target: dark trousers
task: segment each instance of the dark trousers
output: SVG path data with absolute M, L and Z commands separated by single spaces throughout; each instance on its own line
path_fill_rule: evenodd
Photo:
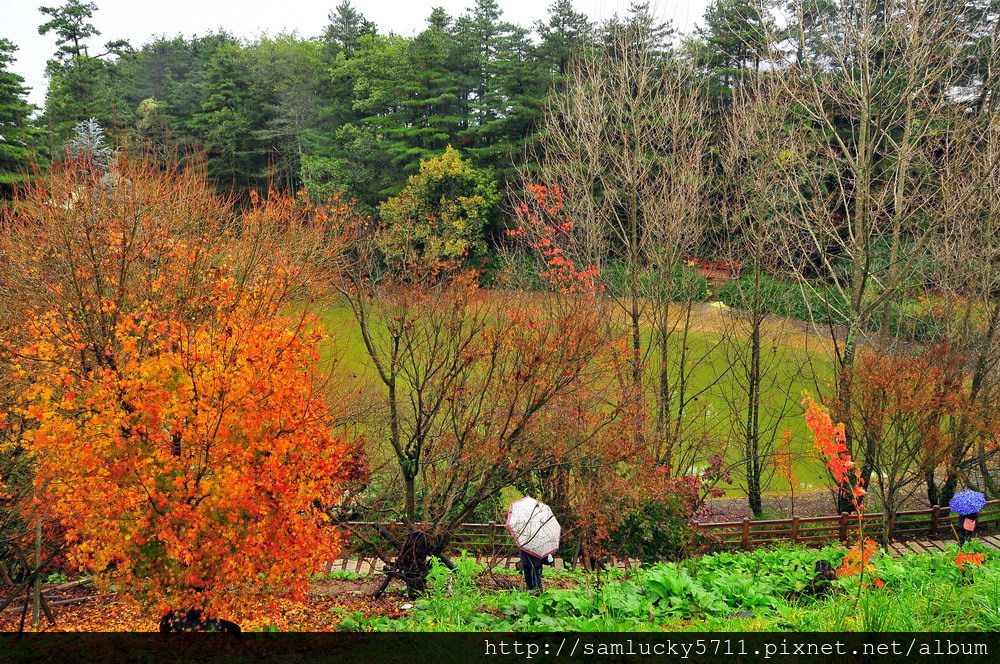
M 543 562 L 541 558 L 522 550 L 520 552 L 520 560 L 528 591 L 542 590 L 542 566 Z
M 963 526 L 966 519 L 971 519 L 974 521 L 978 521 L 979 513 L 964 515 L 959 515 L 958 520 L 957 529 L 956 527 L 960 547 L 964 545 L 965 542 L 972 540 L 975 535 L 975 530 L 965 530 Z

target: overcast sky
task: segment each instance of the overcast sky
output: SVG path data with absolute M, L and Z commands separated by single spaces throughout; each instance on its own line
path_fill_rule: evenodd
M 102 34 L 92 40 L 91 53 L 108 41 L 126 38 L 137 49 L 155 35 L 202 34 L 222 28 L 240 37 L 252 37 L 262 32 L 275 33 L 293 31 L 304 37 L 318 36 L 327 22 L 327 15 L 341 0 L 143 0 L 95 0 L 99 8 L 91 21 Z M 11 40 L 19 47 L 13 69 L 25 78 L 31 89 L 28 101 L 39 106 L 43 104 L 46 84 L 44 73 L 45 62 L 55 53 L 55 33 L 40 37 L 37 27 L 44 22 L 39 6 L 61 6 L 66 0 L 0 0 L 0 36 Z M 474 0 L 352 0 L 352 4 L 377 25 L 380 31 L 410 36 L 422 30 L 433 7 L 442 6 L 451 16 L 457 16 L 474 4 Z M 652 0 L 660 16 L 671 19 L 679 31 L 689 31 L 700 19 L 709 0 Z M 553 0 L 498 0 L 506 20 L 530 28 L 536 20 L 544 19 Z M 629 0 L 574 0 L 575 10 L 587 13 L 593 20 L 604 20 L 616 13 L 624 13 Z

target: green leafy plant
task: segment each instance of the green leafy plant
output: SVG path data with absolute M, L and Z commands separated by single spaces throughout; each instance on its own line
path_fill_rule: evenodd
M 658 613 L 675 616 L 681 615 L 690 616 L 723 614 L 729 612 L 731 608 L 717 591 L 707 589 L 689 575 L 687 571 L 671 564 L 667 564 L 652 570 L 645 576 L 646 588 L 650 596 L 650 602 L 656 606 Z
M 61 572 L 53 572 L 47 576 L 45 583 L 48 585 L 62 584 L 67 582 L 68 580 L 67 576 Z
M 475 577 L 482 567 L 464 551 L 461 556 L 454 560 L 454 570 L 450 570 L 437 558 L 431 559 L 431 566 L 427 579 L 427 595 L 415 603 L 416 615 L 419 625 L 421 620 L 427 620 L 434 624 L 444 625 L 452 629 L 463 629 L 469 627 L 472 620 L 479 612 L 482 594 L 475 582 Z

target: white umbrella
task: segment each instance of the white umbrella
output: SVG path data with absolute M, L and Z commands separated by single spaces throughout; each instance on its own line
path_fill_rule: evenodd
M 561 528 L 550 507 L 530 497 L 525 497 L 512 503 L 508 512 L 506 526 L 520 549 L 539 557 L 544 557 L 558 550 Z

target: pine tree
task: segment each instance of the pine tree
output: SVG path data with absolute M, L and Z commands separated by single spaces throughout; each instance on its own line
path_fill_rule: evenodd
M 524 140 L 530 135 L 550 81 L 541 70 L 525 29 L 502 20 L 500 7 L 495 0 L 478 0 L 471 11 L 456 22 L 456 36 L 466 56 L 463 71 L 468 86 L 465 101 L 467 128 L 462 133 L 460 143 L 477 166 L 495 167 L 502 170 L 510 170 L 512 160 L 520 161 L 524 151 Z
M 108 144 L 106 132 L 95 119 L 91 118 L 74 126 L 72 135 L 66 143 L 65 148 L 66 156 L 70 159 L 82 159 L 100 171 L 107 173 L 110 169 L 116 155 L 116 150 Z
M 113 83 L 111 70 L 114 65 L 105 59 L 109 56 L 122 57 L 133 52 L 127 41 L 119 40 L 106 43 L 104 52 L 91 57 L 85 40 L 101 34 L 90 21 L 98 7 L 94 2 L 84 3 L 79 0 L 67 0 L 65 5 L 58 7 L 40 7 L 38 11 L 52 18 L 37 28 L 40 35 L 55 32 L 57 49 L 54 59 L 47 62 L 47 74 L 50 80 L 47 96 L 45 115 L 57 136 L 65 136 L 73 125 L 92 117 L 96 118 L 105 126 L 122 125 L 121 118 L 131 112 Z
M 561 76 L 565 74 L 568 65 L 575 49 L 589 42 L 593 34 L 594 26 L 586 15 L 573 10 L 572 0 L 557 0 L 549 6 L 548 22 L 536 21 L 536 30 L 542 40 L 536 53 L 549 66 L 551 74 Z
M 0 196 L 5 197 L 10 193 L 8 189 L 10 184 L 20 181 L 30 165 L 34 132 L 30 122 L 30 115 L 35 108 L 25 100 L 29 89 L 24 84 L 24 78 L 10 70 L 10 66 L 16 59 L 13 55 L 18 47 L 12 42 L 6 39 L 0 38 Z
M 716 94 L 727 97 L 741 78 L 749 72 L 759 72 L 763 63 L 771 56 L 778 30 L 771 12 L 775 4 L 774 0 L 717 0 L 706 9 L 704 17 L 705 27 L 699 30 L 699 34 L 706 40 L 709 55 L 704 63 L 713 73 Z
M 59 7 L 39 7 L 40 12 L 52 18 L 39 27 L 37 32 L 41 35 L 45 35 L 52 31 L 56 32 L 58 49 L 56 54 L 57 60 L 63 64 L 68 64 L 87 54 L 87 50 L 84 40 L 101 34 L 94 25 L 87 21 L 93 17 L 93 13 L 97 10 L 97 5 L 93 2 L 84 3 L 79 0 L 67 0 L 66 5 Z
M 403 103 L 413 98 L 416 77 L 409 54 L 409 40 L 394 35 L 386 36 L 368 34 L 360 37 L 354 56 L 348 59 L 341 53 L 331 62 L 329 79 L 332 83 L 321 90 L 323 120 L 331 128 L 321 139 L 312 153 L 303 157 L 301 177 L 307 189 L 319 199 L 341 191 L 361 202 L 363 211 L 368 212 L 387 196 L 397 193 L 405 181 L 404 166 L 415 161 L 411 154 L 411 112 Z
M 460 100 L 463 79 L 456 72 L 461 68 L 463 52 L 459 42 L 450 31 L 451 19 L 442 9 L 435 9 L 427 21 L 427 28 L 411 40 L 396 36 L 365 38 L 354 58 L 344 61 L 340 69 L 350 71 L 345 77 L 355 81 L 353 110 L 364 113 L 350 130 L 344 129 L 340 134 L 356 142 L 363 131 L 380 146 L 378 151 L 391 161 L 383 168 L 393 174 L 392 183 L 386 193 L 394 193 L 402 187 L 408 174 L 416 173 L 422 160 L 439 157 L 450 143 L 455 142 L 464 126 L 463 107 Z M 372 156 L 363 161 L 371 163 Z
M 258 160 L 260 149 L 253 133 L 257 113 L 263 109 L 262 100 L 255 99 L 253 76 L 243 48 L 237 44 L 224 44 L 215 53 L 207 67 L 201 107 L 202 111 L 194 117 L 209 155 L 209 174 L 221 184 L 234 190 L 252 188 L 264 174 Z
M 268 155 L 269 178 L 272 186 L 279 186 L 290 192 L 298 190 L 302 156 L 322 145 L 322 134 L 328 130 L 322 114 L 324 100 L 320 97 L 320 89 L 328 71 L 323 56 L 323 44 L 317 41 L 300 39 L 292 34 L 283 34 L 276 37 L 263 37 L 248 49 L 257 85 L 264 97 L 272 97 L 266 104 L 266 119 L 263 126 L 255 124 L 255 135 L 262 143 Z
M 330 12 L 328 16 L 330 23 L 326 26 L 323 39 L 331 55 L 343 54 L 345 58 L 354 57 L 360 38 L 365 35 L 373 35 L 377 33 L 375 24 L 370 21 L 354 8 L 348 0 L 344 0 L 335 10 Z
M 785 7 L 790 19 L 789 35 L 794 43 L 794 62 L 801 67 L 809 66 L 824 67 L 829 59 L 829 47 L 838 41 L 839 28 L 836 24 L 837 14 L 836 0 L 793 0 Z
M 632 0 L 624 20 L 615 15 L 602 27 L 602 35 L 605 48 L 627 49 L 634 52 L 647 51 L 658 55 L 670 48 L 670 40 L 674 33 L 671 22 L 667 21 L 660 22 L 653 14 L 648 1 L 643 2 Z
M 455 141 L 462 126 L 462 119 L 459 101 L 461 83 L 455 73 L 459 65 L 459 44 L 449 29 L 452 21 L 442 8 L 435 8 L 427 20 L 428 26 L 409 44 L 409 56 L 412 62 L 414 95 L 403 104 L 411 114 L 414 127 L 414 145 L 419 151 L 412 154 L 420 160 L 440 155 L 447 145 Z M 415 172 L 415 161 L 408 165 Z

